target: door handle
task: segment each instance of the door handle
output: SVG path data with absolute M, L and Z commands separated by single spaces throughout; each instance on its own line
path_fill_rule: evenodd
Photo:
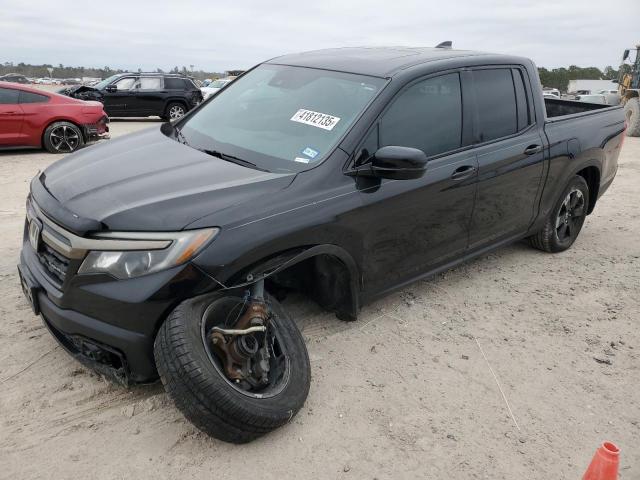
M 527 155 L 532 155 L 541 152 L 543 149 L 543 147 L 539 145 L 530 145 L 524 150 L 524 154 Z
M 477 169 L 476 166 L 466 165 L 457 168 L 451 176 L 451 179 L 456 180 L 461 180 L 467 178 L 475 173 Z

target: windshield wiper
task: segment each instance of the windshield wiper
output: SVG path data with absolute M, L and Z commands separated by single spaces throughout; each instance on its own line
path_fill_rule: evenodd
M 174 130 L 177 140 L 181 143 L 185 145 L 189 146 L 189 144 L 186 139 L 184 135 L 181 131 L 181 130 L 174 126 Z
M 268 170 L 259 167 L 255 164 L 249 161 L 236 157 L 232 155 L 226 154 L 216 150 L 212 150 L 204 149 L 203 152 L 207 154 L 221 159 L 227 161 L 240 165 L 262 171 L 268 172 Z

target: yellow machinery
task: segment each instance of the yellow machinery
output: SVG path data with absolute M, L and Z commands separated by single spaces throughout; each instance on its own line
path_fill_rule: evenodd
M 640 44 L 634 48 L 625 50 L 622 59 L 623 65 L 629 65 L 631 69 L 626 69 L 621 66 L 618 80 L 621 103 L 624 107 L 627 125 L 627 136 L 640 136 Z

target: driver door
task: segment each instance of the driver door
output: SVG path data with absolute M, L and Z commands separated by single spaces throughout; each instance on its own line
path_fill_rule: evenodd
M 359 185 L 363 206 L 358 215 L 364 246 L 364 288 L 369 293 L 380 292 L 408 281 L 464 255 L 468 247 L 469 227 L 474 203 L 478 164 L 474 153 L 464 148 L 470 133 L 470 122 L 463 118 L 460 74 L 456 72 L 430 77 L 411 83 L 397 94 L 368 135 L 361 150 L 369 156 L 380 147 L 392 145 L 417 148 L 425 152 L 429 158 L 426 172 L 422 178 L 411 180 L 375 180 Z
M 105 91 L 103 91 L 103 97 L 104 109 L 109 116 L 125 116 L 128 112 L 128 107 L 131 102 L 132 93 L 135 89 L 137 79 L 134 77 L 123 77 L 106 87 Z

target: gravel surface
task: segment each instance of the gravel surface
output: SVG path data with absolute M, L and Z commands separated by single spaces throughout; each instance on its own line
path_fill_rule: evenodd
M 58 346 L 23 298 L 16 271 L 24 219 L 24 203 L 31 177 L 61 157 L 38 151 L 0 152 L 0 444 L 0 478 L 91 479 L 196 477 L 284 479 L 295 478 L 411 479 L 420 478 L 472 479 L 580 479 L 599 443 L 608 439 L 622 447 L 620 479 L 640 479 L 640 336 L 638 325 L 640 310 L 640 188 L 640 138 L 626 138 L 617 178 L 587 221 L 573 249 L 557 255 L 544 254 L 520 243 L 501 249 L 431 279 L 417 283 L 364 308 L 357 322 L 343 323 L 300 297 L 285 302 L 298 319 L 309 348 L 313 378 L 308 402 L 291 424 L 249 445 L 234 446 L 206 437 L 186 421 L 168 400 L 160 384 L 124 389 L 108 382 L 79 365 Z M 113 137 L 144 128 L 158 128 L 157 121 L 114 121 L 111 126 Z

